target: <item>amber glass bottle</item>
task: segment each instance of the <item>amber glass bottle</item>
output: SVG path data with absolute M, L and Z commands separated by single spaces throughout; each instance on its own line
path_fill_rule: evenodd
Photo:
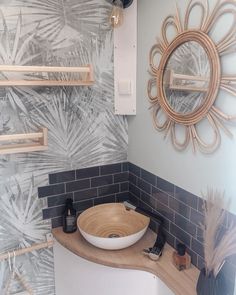
M 177 246 L 177 251 L 174 251 L 173 254 L 173 262 L 177 269 L 181 271 L 182 270 L 190 268 L 191 264 L 191 258 L 187 252 L 186 251 L 186 246 L 183 244 L 179 243 Z

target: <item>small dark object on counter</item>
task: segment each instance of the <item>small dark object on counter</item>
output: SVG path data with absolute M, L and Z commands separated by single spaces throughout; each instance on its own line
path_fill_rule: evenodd
M 71 199 L 67 199 L 66 202 L 65 210 L 63 214 L 63 231 L 66 233 L 72 233 L 76 231 L 77 230 L 76 219 L 76 211 L 73 206 L 73 200 Z
M 186 251 L 186 246 L 184 244 L 180 243 L 177 246 L 177 251 L 174 251 L 173 256 L 173 262 L 177 269 L 181 271 L 182 270 L 190 268 L 191 262 L 191 258 Z

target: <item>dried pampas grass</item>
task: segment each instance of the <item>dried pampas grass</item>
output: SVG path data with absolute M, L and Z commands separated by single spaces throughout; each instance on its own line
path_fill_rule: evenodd
M 209 188 L 207 194 L 203 207 L 205 216 L 205 220 L 202 226 L 203 234 L 204 246 L 205 266 L 207 276 L 211 273 L 216 277 L 225 261 L 229 256 L 236 254 L 236 226 L 232 224 L 227 231 L 226 228 L 222 237 L 222 227 L 225 217 L 226 211 L 222 208 L 226 208 L 229 203 L 225 204 L 224 194 L 218 191 L 215 191 Z

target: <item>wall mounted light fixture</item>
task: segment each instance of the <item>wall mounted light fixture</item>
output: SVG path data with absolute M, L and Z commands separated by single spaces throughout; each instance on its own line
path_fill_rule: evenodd
M 113 28 L 116 28 L 122 25 L 124 20 L 124 17 L 123 10 L 128 7 L 132 4 L 133 0 L 112 0 L 112 5 L 113 5 L 110 17 L 110 23 Z

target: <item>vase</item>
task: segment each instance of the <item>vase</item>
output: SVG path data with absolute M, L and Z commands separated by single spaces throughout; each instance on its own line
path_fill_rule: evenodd
M 215 277 L 213 273 L 206 274 L 205 268 L 203 268 L 200 273 L 197 284 L 197 289 L 196 287 L 197 293 L 197 295 L 222 295 L 227 294 L 227 284 L 224 277 L 223 273 L 221 272 Z

